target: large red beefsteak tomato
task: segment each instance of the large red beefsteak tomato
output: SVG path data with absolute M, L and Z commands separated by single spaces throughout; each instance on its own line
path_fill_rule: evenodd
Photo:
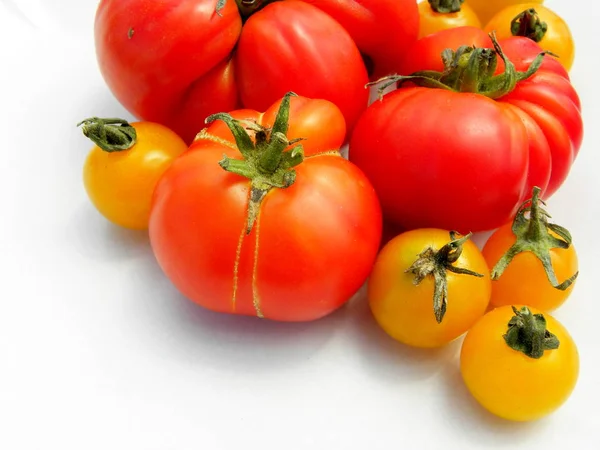
M 307 321 L 324 317 L 348 301 L 368 277 L 378 251 L 382 230 L 381 210 L 373 187 L 361 170 L 341 156 L 338 150 L 346 135 L 343 116 L 337 107 L 329 101 L 286 96 L 262 114 L 248 109 L 217 115 L 209 120 L 219 119 L 201 132 L 190 148 L 170 166 L 156 187 L 150 219 L 149 230 L 152 248 L 160 266 L 177 288 L 189 299 L 211 310 L 283 321 Z
M 96 16 L 95 27 L 96 52 L 101 73 L 117 99 L 136 117 L 168 125 L 189 142 L 202 127 L 204 119 L 210 114 L 245 107 L 263 110 L 290 90 L 305 96 L 330 100 L 340 108 L 350 130 L 368 102 L 368 93 L 364 88 L 370 74 L 375 77 L 392 73 L 406 48 L 416 40 L 418 29 L 418 10 L 413 0 L 134 0 L 101 0 Z
M 386 219 L 402 228 L 434 227 L 457 230 L 463 233 L 490 230 L 509 222 L 536 185 L 541 189 L 545 199 L 553 194 L 565 180 L 580 148 L 583 132 L 579 98 L 564 68 L 552 57 L 544 55 L 536 43 L 526 38 L 514 37 L 494 44 L 481 30 L 466 27 L 444 31 L 419 40 L 407 53 L 407 60 L 403 61 L 404 72 L 419 70 L 409 76 L 391 77 L 388 82 L 400 82 L 400 87 L 371 105 L 359 119 L 350 142 L 349 156 L 371 179 L 378 193 Z M 444 50 L 446 42 L 463 43 L 456 51 Z

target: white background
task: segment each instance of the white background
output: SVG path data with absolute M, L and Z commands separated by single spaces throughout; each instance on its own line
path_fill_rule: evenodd
M 96 68 L 92 31 L 96 0 L 0 0 L 0 450 L 77 450 L 366 449 L 600 449 L 600 353 L 598 276 L 600 248 L 599 232 L 600 60 L 598 43 L 599 5 L 591 0 L 549 0 L 545 3 L 567 18 L 577 41 L 577 54 L 571 77 L 582 98 L 586 127 L 584 146 L 565 186 L 548 204 L 555 221 L 571 229 L 580 258 L 581 274 L 571 299 L 555 316 L 569 328 L 581 351 L 581 374 L 577 388 L 568 403 L 550 418 L 531 424 L 509 424 L 486 413 L 468 396 L 458 373 L 457 357 L 460 341 L 439 352 L 420 352 L 396 344 L 375 326 L 362 299 L 324 320 L 308 324 L 286 325 L 218 315 L 200 309 L 181 297 L 159 271 L 145 236 L 111 227 L 90 205 L 82 188 L 81 169 L 90 144 L 75 126 L 79 120 L 92 115 L 130 117 L 111 96 Z

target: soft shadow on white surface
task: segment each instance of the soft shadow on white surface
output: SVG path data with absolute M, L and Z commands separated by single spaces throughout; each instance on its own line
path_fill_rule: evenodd
M 362 294 L 351 306 L 353 314 L 347 327 L 347 334 L 353 338 L 352 346 L 353 350 L 361 360 L 361 368 L 376 380 L 392 384 L 398 384 L 401 379 L 403 384 L 407 382 L 414 383 L 423 382 L 446 368 L 454 359 L 457 349 L 457 343 L 452 343 L 445 347 L 437 349 L 423 349 L 413 348 L 400 343 L 389 336 L 379 327 L 370 311 L 364 290 Z
M 208 366 L 213 370 L 240 373 L 258 373 L 280 369 L 288 370 L 299 364 L 310 364 L 310 360 L 328 341 L 348 316 L 349 309 L 342 308 L 330 316 L 310 323 L 281 323 L 250 317 L 215 313 L 195 304 L 179 293 L 162 272 L 149 250 L 147 257 L 137 261 L 128 285 L 126 312 L 132 322 L 131 339 L 141 340 L 148 350 L 160 357 L 195 366 Z
M 69 236 L 69 245 L 73 246 L 76 252 L 87 258 L 93 259 L 107 263 L 142 257 L 148 258 L 152 257 L 148 235 L 146 231 L 131 230 L 116 226 L 108 221 L 87 202 L 76 209 L 69 221 L 65 231 Z

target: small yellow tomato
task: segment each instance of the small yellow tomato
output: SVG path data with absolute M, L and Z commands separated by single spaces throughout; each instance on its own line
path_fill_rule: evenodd
M 156 183 L 175 158 L 187 149 L 185 142 L 174 132 L 165 126 L 151 122 L 138 122 L 130 124 L 120 119 L 107 119 L 91 118 L 81 122 L 83 133 L 96 144 L 91 150 L 84 164 L 83 173 L 84 186 L 89 198 L 98 211 L 111 222 L 126 228 L 143 230 L 147 229 L 153 192 Z
M 543 50 L 549 51 L 558 56 L 558 60 L 567 70 L 571 69 L 575 55 L 575 46 L 572 34 L 566 22 L 552 10 L 535 2 L 529 2 L 509 6 L 503 9 L 491 18 L 484 28 L 486 32 L 496 31 L 497 39 L 504 39 L 514 36 L 525 36 L 537 42 Z
M 476 13 L 482 23 L 486 23 L 497 13 L 502 9 L 508 6 L 523 3 L 523 0 L 466 0 L 466 2 Z M 542 4 L 545 0 L 533 0 L 532 2 L 536 4 Z
M 479 249 L 467 236 L 457 238 L 454 233 L 438 229 L 418 229 L 402 233 L 387 243 L 378 256 L 368 284 L 368 299 L 372 313 L 380 326 L 393 338 L 407 345 L 424 348 L 442 347 L 466 332 L 485 312 L 488 306 L 491 293 L 489 269 Z
M 493 310 L 480 319 L 466 335 L 461 349 L 460 366 L 462 377 L 469 391 L 484 408 L 502 418 L 513 421 L 533 421 L 548 415 L 558 409 L 570 396 L 577 382 L 579 371 L 579 357 L 576 345 L 567 331 L 556 319 L 533 308 L 504 306 Z
M 548 214 L 541 208 L 540 189 L 535 186 L 532 198 L 521 207 L 516 216 L 513 224 L 506 224 L 495 231 L 490 237 L 484 247 L 482 253 L 488 264 L 492 269 L 492 295 L 490 303 L 493 307 L 516 304 L 534 307 L 545 312 L 551 311 L 563 304 L 572 292 L 578 273 L 578 260 L 570 233 L 565 229 L 555 224 L 548 223 Z M 529 218 L 524 214 L 529 211 Z
M 419 38 L 447 29 L 465 26 L 481 27 L 481 22 L 475 13 L 469 5 L 464 3 L 464 0 L 422 0 L 418 5 L 420 20 Z

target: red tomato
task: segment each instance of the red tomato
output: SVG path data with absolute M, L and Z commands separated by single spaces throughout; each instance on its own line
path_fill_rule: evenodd
M 101 73 L 117 99 L 135 116 L 167 125 L 189 142 L 202 127 L 204 119 L 210 114 L 244 107 L 262 110 L 289 91 L 313 98 L 323 98 L 333 102 L 342 110 L 349 130 L 367 105 L 369 92 L 363 88 L 369 77 L 369 70 L 375 77 L 389 73 L 409 44 L 416 40 L 418 29 L 417 5 L 411 0 L 366 0 L 358 3 L 354 0 L 221 1 L 209 0 L 101 0 L 95 19 L 96 52 Z M 224 4 L 217 13 L 219 3 Z
M 357 124 L 350 143 L 350 157 L 372 180 L 380 198 L 385 218 L 405 229 L 436 227 L 466 232 L 490 230 L 510 221 L 521 204 L 528 198 L 533 186 L 540 186 L 545 199 L 553 194 L 565 180 L 581 144 L 583 130 L 579 99 L 564 68 L 550 56 L 531 77 L 506 75 L 504 63 L 500 61 L 496 51 L 485 48 L 485 34 L 471 29 L 442 31 L 423 39 L 414 47 L 423 51 L 407 53 L 415 58 L 404 65 L 412 70 L 436 71 L 440 69 L 439 55 L 446 41 L 459 42 L 461 33 L 472 37 L 461 41 L 465 45 L 479 41 L 462 56 L 453 73 L 435 75 L 427 80 L 414 78 L 369 107 Z M 503 53 L 523 73 L 543 50 L 528 38 L 515 37 L 500 42 Z M 468 71 L 469 65 L 476 63 L 476 70 Z
M 260 122 L 260 113 L 246 111 L 217 116 L 236 131 L 235 145 L 225 133 L 214 137 L 215 122 L 199 135 L 189 150 L 175 161 L 159 182 L 155 191 L 149 229 L 152 248 L 161 267 L 179 290 L 191 300 L 211 310 L 283 321 L 307 321 L 321 318 L 343 305 L 364 283 L 375 260 L 381 237 L 382 222 L 379 204 L 374 189 L 362 172 L 330 147 L 331 143 L 344 141 L 341 112 L 336 117 L 324 108 L 324 102 L 295 99 L 307 118 L 312 105 L 312 120 L 297 124 L 294 107 L 290 115 L 290 132 L 285 139 L 285 121 L 280 121 L 289 106 L 285 97 L 276 120 L 269 120 L 269 110 L 261 119 L 273 131 L 254 125 L 255 133 L 248 133 L 242 128 L 249 123 L 230 118 L 253 116 Z M 296 144 L 288 145 L 294 128 L 306 138 L 306 144 L 312 141 L 325 143 L 323 148 L 313 147 L 304 157 Z
M 452 28 L 428 35 L 412 43 L 408 48 L 399 62 L 397 73 L 403 75 L 407 75 L 420 70 L 433 70 L 440 71 L 444 70 L 444 65 L 440 55 L 446 49 L 456 49 L 463 45 L 467 45 L 479 47 L 486 47 L 490 46 L 491 42 L 488 35 L 483 32 L 480 28 L 471 26 L 462 26 L 460 27 Z

